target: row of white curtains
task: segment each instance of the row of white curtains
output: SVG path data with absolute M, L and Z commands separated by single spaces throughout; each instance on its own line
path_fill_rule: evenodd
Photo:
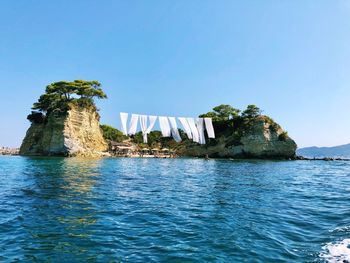
M 211 118 L 188 118 L 180 117 L 178 118 L 188 138 L 200 144 L 206 144 L 205 138 L 204 131 L 206 129 L 209 138 L 215 138 L 215 134 Z M 148 143 L 147 136 L 150 133 L 154 126 L 158 117 L 145 115 L 132 114 L 131 119 L 129 125 L 129 129 L 127 129 L 127 125 L 128 113 L 120 113 L 121 120 L 122 130 L 125 135 L 133 135 L 137 132 L 138 122 L 140 119 L 140 125 L 144 143 Z M 163 137 L 173 137 L 176 142 L 180 142 L 181 138 L 180 134 L 178 130 L 176 119 L 175 117 L 171 117 L 159 116 L 159 124 L 161 131 Z M 150 123 L 148 126 L 148 120 L 149 119 Z

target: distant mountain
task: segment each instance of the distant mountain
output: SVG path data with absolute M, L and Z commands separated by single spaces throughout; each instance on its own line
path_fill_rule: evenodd
M 330 147 L 311 147 L 301 148 L 297 150 L 297 155 L 311 158 L 316 157 L 335 157 L 350 158 L 350 144 L 347 144 L 338 146 Z

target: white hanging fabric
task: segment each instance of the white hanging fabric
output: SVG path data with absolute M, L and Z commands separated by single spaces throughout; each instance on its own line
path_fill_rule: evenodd
M 143 136 L 143 142 L 146 143 L 147 143 L 147 130 L 148 126 L 147 128 L 148 116 L 146 115 L 141 115 L 139 116 L 140 118 L 140 123 L 141 129 Z
M 158 116 L 152 116 L 140 115 L 140 119 L 141 129 L 143 136 L 143 141 L 144 143 L 148 143 L 148 136 L 147 136 L 151 131 L 155 124 L 157 117 Z M 150 120 L 150 124 L 151 125 L 147 126 L 148 121 L 148 117 Z
M 193 140 L 195 142 L 202 144 L 206 143 L 204 132 L 205 128 L 207 130 L 208 138 L 215 138 L 215 134 L 213 125 L 212 118 L 189 118 L 179 117 L 178 119 L 182 125 L 186 134 L 188 138 Z M 150 116 L 144 115 L 132 114 L 130 120 L 129 127 L 127 130 L 128 113 L 120 112 L 121 123 L 122 129 L 123 134 L 128 135 L 132 135 L 136 134 L 139 120 L 140 118 L 140 124 L 144 143 L 148 143 L 147 135 L 150 133 L 154 126 L 158 117 L 156 116 Z M 182 140 L 177 126 L 176 117 L 170 117 L 160 116 L 159 121 L 161 132 L 163 137 L 168 137 L 172 136 L 176 142 L 180 142 Z M 151 123 L 148 126 L 148 117 Z
M 170 137 L 171 135 L 171 131 L 167 117 L 160 116 L 159 119 L 160 128 L 162 133 L 162 136 L 165 137 Z
M 122 129 L 123 134 L 126 135 L 128 134 L 127 127 L 127 125 L 128 113 L 120 112 L 120 116 Z
M 134 135 L 136 133 L 137 129 L 138 121 L 139 117 L 140 116 L 136 114 L 132 114 L 129 127 L 129 131 L 128 134 L 130 135 Z
M 150 125 L 148 127 L 146 132 L 148 133 L 146 134 L 150 133 L 154 126 L 156 122 L 157 118 L 157 116 L 148 116 L 150 121 Z
M 215 138 L 215 134 L 212 122 L 212 118 L 204 118 L 205 125 L 206 131 L 207 129 L 208 138 Z
M 192 136 L 193 141 L 199 143 L 199 136 L 197 128 L 195 123 L 194 118 L 187 118 L 187 121 L 189 125 L 191 130 Z
M 181 137 L 178 130 L 176 121 L 175 117 L 168 117 L 170 124 L 171 128 L 171 132 L 172 136 L 176 142 L 178 142 L 182 141 Z
M 182 117 L 178 117 L 179 120 L 184 129 L 185 132 L 188 138 L 188 139 L 192 139 L 192 134 L 191 129 L 188 123 L 186 118 Z
M 200 144 L 204 144 L 206 143 L 205 139 L 204 130 L 204 122 L 203 118 L 197 118 L 196 120 L 196 124 L 199 136 L 199 142 Z

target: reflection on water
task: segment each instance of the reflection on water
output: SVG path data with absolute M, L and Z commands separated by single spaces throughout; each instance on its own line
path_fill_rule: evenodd
M 0 261 L 89 262 L 192 262 L 218 261 L 225 262 L 300 262 L 332 260 L 347 249 L 343 241 L 349 238 L 350 164 L 342 162 L 282 162 L 185 159 L 135 159 L 127 158 L 111 159 L 43 158 L 0 157 Z
M 12 260 L 19 254 L 30 255 L 37 255 L 30 258 L 34 259 L 45 258 L 45 251 L 50 250 L 54 253 L 57 251 L 57 256 L 62 253 L 71 255 L 66 258 L 69 259 L 79 258 L 79 255 L 85 255 L 86 249 L 81 248 L 81 244 L 95 245 L 92 237 L 90 226 L 95 225 L 97 221 L 96 210 L 92 201 L 88 197 L 93 195 L 93 189 L 98 180 L 101 160 L 92 160 L 53 158 L 26 158 L 21 160 L 19 169 L 17 169 L 17 177 L 24 176 L 21 180 L 23 183 L 20 188 L 13 189 L 11 200 L 15 196 L 17 201 L 14 205 L 18 207 L 17 217 L 23 222 L 19 225 L 21 230 L 14 238 L 13 242 L 20 237 L 31 242 L 24 242 L 14 248 Z

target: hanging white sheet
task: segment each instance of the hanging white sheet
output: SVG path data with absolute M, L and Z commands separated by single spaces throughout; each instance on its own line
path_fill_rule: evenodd
M 139 116 L 138 114 L 132 114 L 129 127 L 129 131 L 128 134 L 130 135 L 134 135 L 136 133 L 137 129 L 138 122 Z
M 205 139 L 204 130 L 204 122 L 203 118 L 197 118 L 196 120 L 196 124 L 199 136 L 199 142 L 200 144 L 204 144 L 206 143 Z
M 171 131 L 167 117 L 160 116 L 159 119 L 160 128 L 162 133 L 162 136 L 165 137 L 170 137 L 171 135 Z
M 127 127 L 127 125 L 128 113 L 120 112 L 120 116 L 122 129 L 123 134 L 126 135 L 128 134 Z
M 194 118 L 186 118 L 191 130 L 192 136 L 193 141 L 199 143 L 199 134 L 195 123 Z
M 155 124 L 157 117 L 158 116 L 154 116 L 140 115 L 140 121 L 141 129 L 143 136 L 143 141 L 144 143 L 148 143 L 148 136 L 147 136 L 151 131 Z M 147 126 L 148 121 L 148 117 L 150 120 L 150 124 L 151 125 Z
M 150 133 L 154 126 L 156 122 L 157 118 L 157 116 L 148 116 L 150 121 L 150 124 L 147 129 L 147 134 Z
M 141 115 L 139 117 L 140 119 L 140 123 L 141 129 L 143 136 L 143 142 L 146 143 L 147 143 L 147 128 L 148 116 L 146 115 Z
M 181 137 L 178 130 L 176 121 L 175 117 L 168 117 L 170 124 L 171 128 L 171 132 L 172 136 L 176 142 L 178 142 L 182 141 Z
M 205 125 L 206 131 L 207 129 L 208 138 L 215 138 L 215 134 L 212 122 L 212 118 L 204 118 Z
M 186 118 L 182 117 L 180 117 L 178 118 L 183 127 L 186 134 L 188 138 L 188 139 L 192 139 L 192 134 L 191 129 L 188 123 Z

